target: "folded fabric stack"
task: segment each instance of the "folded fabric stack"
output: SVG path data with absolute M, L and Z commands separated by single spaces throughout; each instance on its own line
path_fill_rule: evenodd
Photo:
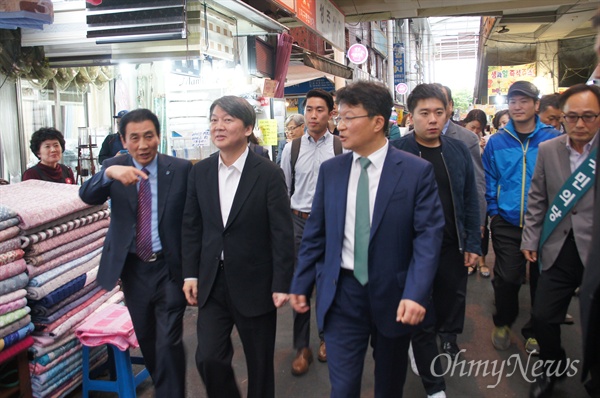
M 108 292 L 98 286 L 96 280 L 104 238 L 108 229 L 111 214 L 106 205 L 88 206 L 79 199 L 77 186 L 33 180 L 1 188 L 0 202 L 17 213 L 20 229 L 19 250 L 22 262 L 28 274 L 25 292 L 32 313 L 22 315 L 30 318 L 34 328 L 32 335 L 34 343 L 29 349 L 33 358 L 30 363 L 33 396 L 38 397 L 56 397 L 66 395 L 81 383 L 82 360 L 81 345 L 74 335 L 75 328 L 104 304 L 123 302 L 123 295 L 117 287 Z M 101 363 L 106 356 L 106 350 L 98 348 L 92 352 L 92 365 Z
M 34 326 L 31 321 L 30 308 L 27 304 L 25 288 L 28 282 L 28 277 L 26 273 L 26 266 L 19 236 L 21 231 L 18 225 L 19 221 L 17 214 L 12 208 L 0 204 L 0 363 L 19 352 L 16 348 L 22 349 L 23 341 L 33 330 Z M 0 199 L 5 191 L 1 191 Z
M 130 348 L 138 348 L 139 345 L 127 307 L 120 305 L 110 304 L 105 306 L 102 310 L 97 311 L 94 315 L 88 317 L 86 321 L 78 326 L 75 333 L 79 340 L 86 346 L 93 347 L 109 344 L 116 346 L 119 350 L 124 351 Z

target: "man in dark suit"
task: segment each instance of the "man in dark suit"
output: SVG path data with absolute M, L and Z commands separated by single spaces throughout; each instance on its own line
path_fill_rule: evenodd
M 443 233 L 444 218 L 431 163 L 391 147 L 385 137 L 393 103 L 387 87 L 371 82 L 358 82 L 337 91 L 339 115 L 336 119 L 343 147 L 353 151 L 326 161 L 321 166 L 310 216 L 307 221 L 292 285 L 290 298 L 296 312 L 308 311 L 308 299 L 316 282 L 316 299 L 317 321 L 323 330 L 328 353 L 328 363 L 331 386 L 331 397 L 350 398 L 360 396 L 361 376 L 369 338 L 374 349 L 375 371 L 375 397 L 401 397 L 406 374 L 407 352 L 411 334 L 424 319 L 436 271 Z
M 293 271 L 294 257 L 293 228 L 285 182 L 281 171 L 277 165 L 249 150 L 246 139 L 252 132 L 256 116 L 253 108 L 245 99 L 232 96 L 225 96 L 215 101 L 210 108 L 210 128 L 212 141 L 220 151 L 218 156 L 212 156 L 196 164 L 190 174 L 184 216 L 182 238 L 185 249 L 183 255 L 184 291 L 189 305 L 198 305 L 198 310 L 196 363 L 209 397 L 241 397 L 231 365 L 233 350 L 230 335 L 234 324 L 239 333 L 244 349 L 248 371 L 248 398 L 274 398 L 274 350 L 276 326 L 276 308 L 287 302 L 287 294 Z
M 583 340 L 583 355 L 582 380 L 586 380 L 590 374 L 592 378 L 586 382 L 586 387 L 590 395 L 594 397 L 600 397 L 600 343 L 597 337 L 600 332 L 600 184 L 597 177 L 594 189 L 594 208 L 592 240 L 588 259 L 583 259 L 586 266 L 580 291 L 580 304 Z M 594 26 L 598 31 L 596 41 L 596 53 L 600 58 L 600 8 L 592 21 Z M 600 62 L 592 75 L 596 82 L 600 82 Z M 596 138 L 596 147 L 600 152 L 600 140 Z M 596 166 L 600 158 L 597 154 L 596 161 Z
M 156 397 L 185 397 L 185 360 L 182 339 L 183 319 L 186 303 L 181 287 L 183 283 L 181 272 L 181 226 L 187 186 L 188 174 L 192 166 L 188 161 L 158 154 L 160 128 L 157 116 L 147 109 L 138 109 L 128 113 L 123 117 L 120 125 L 122 141 L 129 154 L 105 160 L 103 171 L 96 174 L 80 188 L 80 198 L 88 204 L 100 204 L 111 198 L 111 222 L 104 246 L 97 280 L 103 288 L 109 290 L 115 286 L 117 280 L 121 278 L 126 302 L 147 368 L 155 384 Z

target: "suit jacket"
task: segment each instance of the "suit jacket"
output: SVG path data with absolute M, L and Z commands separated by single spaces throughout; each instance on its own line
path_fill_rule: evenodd
M 474 169 L 477 188 L 481 221 L 479 225 L 486 225 L 486 213 L 487 205 L 485 197 L 486 187 L 485 175 L 481 157 L 481 152 L 479 144 L 479 138 L 476 134 L 457 124 L 450 121 L 450 122 L 445 135 L 461 141 L 467 146 L 473 160 Z
M 443 233 L 444 219 L 432 165 L 424 160 L 390 146 L 384 163 L 374 206 L 369 247 L 369 281 L 368 286 L 372 316 L 380 332 L 389 337 L 396 337 L 411 332 L 413 328 L 396 322 L 397 307 L 402 299 L 410 299 L 427 307 L 433 282 L 437 269 Z M 343 244 L 348 184 L 353 157 L 352 153 L 347 153 L 324 162 L 320 169 L 311 214 L 306 223 L 298 258 L 298 262 L 290 293 L 310 295 L 315 281 L 317 289 L 316 301 L 318 327 L 323 328 L 326 315 L 335 297 L 341 266 L 341 253 Z
M 226 225 L 223 225 L 219 196 L 218 168 L 219 156 L 212 156 L 198 163 L 193 167 L 189 177 L 187 200 L 185 206 L 182 237 L 184 250 L 183 257 L 183 273 L 185 278 L 198 278 L 198 304 L 200 308 L 206 303 L 217 275 L 221 253 L 224 253 L 224 272 L 233 304 L 242 315 L 249 317 L 261 315 L 275 309 L 272 299 L 272 292 L 287 293 L 293 272 L 294 258 L 293 228 L 288 195 L 282 171 L 276 164 L 253 152 L 249 151 Z
M 600 365 L 600 343 L 597 336 L 600 331 L 600 231 L 600 183 L 597 175 L 594 189 L 593 216 L 593 229 L 590 250 L 587 260 L 582 259 L 586 266 L 583 277 L 579 295 L 583 341 L 583 351 L 582 380 L 586 378 L 588 372 L 591 367 Z M 596 146 L 600 152 L 600 137 L 596 137 Z M 597 156 L 596 165 L 600 157 Z
M 545 216 L 549 206 L 567 179 L 572 174 L 570 168 L 569 151 L 566 144 L 568 138 L 565 134 L 556 138 L 540 143 L 534 173 L 532 178 L 528 195 L 527 210 L 525 217 L 525 225 L 522 236 L 521 249 L 539 251 L 539 242 L 541 235 Z M 563 218 L 546 241 L 539 254 L 544 271 L 553 265 L 561 250 L 570 229 L 572 229 L 580 257 L 584 263 L 588 256 L 592 234 L 593 196 L 593 189 L 590 189 Z
M 125 186 L 118 181 L 112 181 L 106 185 L 101 184 L 106 169 L 113 165 L 134 166 L 131 155 L 124 155 L 105 160 L 103 170 L 84 183 L 79 192 L 81 199 L 86 203 L 95 205 L 104 203 L 110 196 L 111 200 L 111 220 L 104 245 L 97 279 L 100 285 L 107 290 L 112 289 L 120 276 L 128 254 L 135 243 L 135 236 L 137 217 L 137 189 L 136 185 Z M 187 186 L 187 180 L 191 165 L 189 161 L 161 154 L 158 154 L 158 173 L 157 177 L 158 197 L 158 224 L 159 235 L 166 263 L 169 269 L 170 278 L 182 282 L 181 271 L 181 226 Z

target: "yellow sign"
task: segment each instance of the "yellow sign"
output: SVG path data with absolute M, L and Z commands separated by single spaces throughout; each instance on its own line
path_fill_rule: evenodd
M 509 87 L 515 82 L 521 80 L 532 82 L 536 76 L 536 63 L 532 63 L 528 64 L 507 66 L 488 66 L 488 97 L 502 95 L 507 95 Z
M 259 119 L 258 122 L 258 126 L 262 133 L 263 145 L 270 146 L 278 146 L 277 127 L 277 120 L 273 119 Z

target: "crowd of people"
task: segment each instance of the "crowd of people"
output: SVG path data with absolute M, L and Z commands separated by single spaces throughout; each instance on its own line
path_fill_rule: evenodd
M 418 84 L 406 99 L 411 130 L 400 138 L 388 140 L 394 103 L 386 86 L 359 80 L 337 91 L 334 96 L 318 88 L 307 93 L 303 114 L 290 115 L 285 122 L 286 138 L 273 163 L 253 136 L 256 112 L 245 99 L 226 95 L 213 102 L 209 111 L 211 140 L 219 151 L 196 164 L 158 153 L 161 132 L 157 116 L 145 108 L 119 113 L 118 147 L 103 160 L 103 169 L 82 185 L 79 197 L 88 204 L 101 204 L 110 198 L 112 214 L 97 279 L 109 291 L 121 280 L 125 299 L 157 396 L 185 397 L 185 359 L 182 336 L 185 305 L 198 306 L 196 366 L 210 397 L 242 397 L 232 366 L 232 330 L 235 325 L 244 350 L 248 372 L 248 398 L 275 397 L 274 355 L 277 310 L 289 301 L 293 310 L 293 344 L 296 354 L 289 369 L 298 377 L 308 373 L 314 355 L 309 343 L 311 312 L 315 312 L 320 340 L 316 358 L 328 366 L 332 397 L 359 397 L 365 355 L 370 342 L 373 348 L 375 397 L 400 397 L 411 360 L 429 397 L 446 397 L 446 385 L 436 357 L 442 352 L 454 359 L 460 352 L 459 339 L 464 327 L 468 276 L 477 270 L 485 278 L 492 274 L 485 261 L 490 234 L 495 256 L 492 281 L 495 306 L 491 344 L 499 351 L 511 347 L 514 324 L 519 311 L 519 292 L 527 278 L 530 286 L 531 317 L 521 330 L 527 353 L 539 356 L 541 370 L 531 385 L 530 398 L 550 397 L 555 383 L 565 376 L 569 361 L 561 344 L 560 328 L 575 290 L 580 289 L 584 354 L 583 379 L 590 396 L 600 396 L 600 345 L 597 341 L 598 317 L 600 198 L 595 172 L 600 124 L 600 87 L 579 83 L 559 95 L 540 96 L 538 88 L 528 81 L 515 81 L 507 91 L 508 110 L 498 112 L 492 121 L 496 133 L 487 136 L 488 115 L 474 108 L 460 124 L 450 119 L 454 113 L 451 89 L 439 84 Z M 41 161 L 22 176 L 73 184 L 73 172 L 60 163 L 65 141 L 61 133 L 48 127 L 33 134 L 30 148 Z

